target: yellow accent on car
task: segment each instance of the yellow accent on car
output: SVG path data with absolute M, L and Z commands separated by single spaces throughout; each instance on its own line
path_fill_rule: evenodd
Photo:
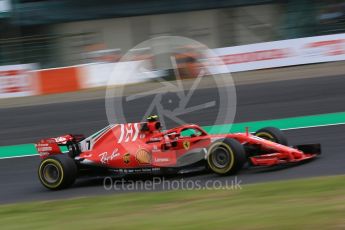
M 267 139 L 263 137 L 268 137 L 270 141 L 271 140 L 275 140 L 275 139 L 270 133 L 264 132 L 260 132 L 255 135 L 261 138 L 265 139 Z
M 230 171 L 232 168 L 234 164 L 234 160 L 235 158 L 232 150 L 230 146 L 223 142 L 216 142 L 209 148 L 207 160 L 209 165 L 213 171 L 217 173 L 224 174 Z M 225 147 L 228 151 L 228 154 L 229 152 L 231 158 L 229 166 L 226 168 L 220 169 L 214 166 L 213 162 L 210 159 L 211 154 L 214 148 L 221 146 Z
M 39 170 L 39 178 L 40 180 L 46 187 L 54 189 L 61 185 L 62 182 L 64 177 L 64 171 L 62 166 L 60 162 L 54 159 L 52 159 L 48 158 L 48 159 L 43 160 L 40 165 Z M 42 166 L 48 163 L 51 163 L 55 165 L 60 170 L 61 174 L 60 180 L 55 184 L 51 185 L 53 184 L 46 183 L 46 182 L 42 176 Z

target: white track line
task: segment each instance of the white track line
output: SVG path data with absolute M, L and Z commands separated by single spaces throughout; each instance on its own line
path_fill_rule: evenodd
M 37 156 L 40 154 L 32 154 L 28 155 L 24 155 L 18 156 L 4 157 L 0 157 L 0 160 L 5 159 L 18 158 L 29 157 L 33 156 Z
M 300 129 L 315 128 L 330 126 L 345 125 L 345 122 L 340 123 L 327 124 L 321 125 L 310 126 L 298 127 L 292 128 L 280 129 L 283 130 L 291 130 Z

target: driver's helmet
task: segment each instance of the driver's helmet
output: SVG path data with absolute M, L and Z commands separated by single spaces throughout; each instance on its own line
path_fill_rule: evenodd
M 148 117 L 147 118 L 148 123 L 149 122 L 153 122 L 158 121 L 159 117 L 158 115 L 152 115 Z

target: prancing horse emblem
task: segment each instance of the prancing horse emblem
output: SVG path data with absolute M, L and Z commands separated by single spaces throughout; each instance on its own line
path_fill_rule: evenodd
M 190 147 L 190 142 L 188 141 L 184 141 L 183 144 L 183 146 L 187 151 Z

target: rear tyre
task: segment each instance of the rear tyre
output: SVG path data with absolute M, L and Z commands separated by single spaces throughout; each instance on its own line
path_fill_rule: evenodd
M 274 127 L 268 127 L 258 130 L 254 135 L 264 139 L 287 146 L 289 144 L 285 135 L 281 130 Z
M 69 187 L 73 184 L 76 178 L 77 174 L 77 166 L 72 158 L 66 155 L 56 155 L 54 156 L 50 156 L 43 160 L 41 162 L 38 169 L 38 175 L 39 179 L 43 186 L 49 189 L 53 190 L 57 190 Z
M 243 147 L 237 140 L 231 139 L 225 139 L 216 141 L 210 146 L 208 150 L 207 159 L 208 167 L 215 173 L 222 175 L 227 175 L 234 174 L 242 168 L 246 161 L 246 156 L 245 151 Z

